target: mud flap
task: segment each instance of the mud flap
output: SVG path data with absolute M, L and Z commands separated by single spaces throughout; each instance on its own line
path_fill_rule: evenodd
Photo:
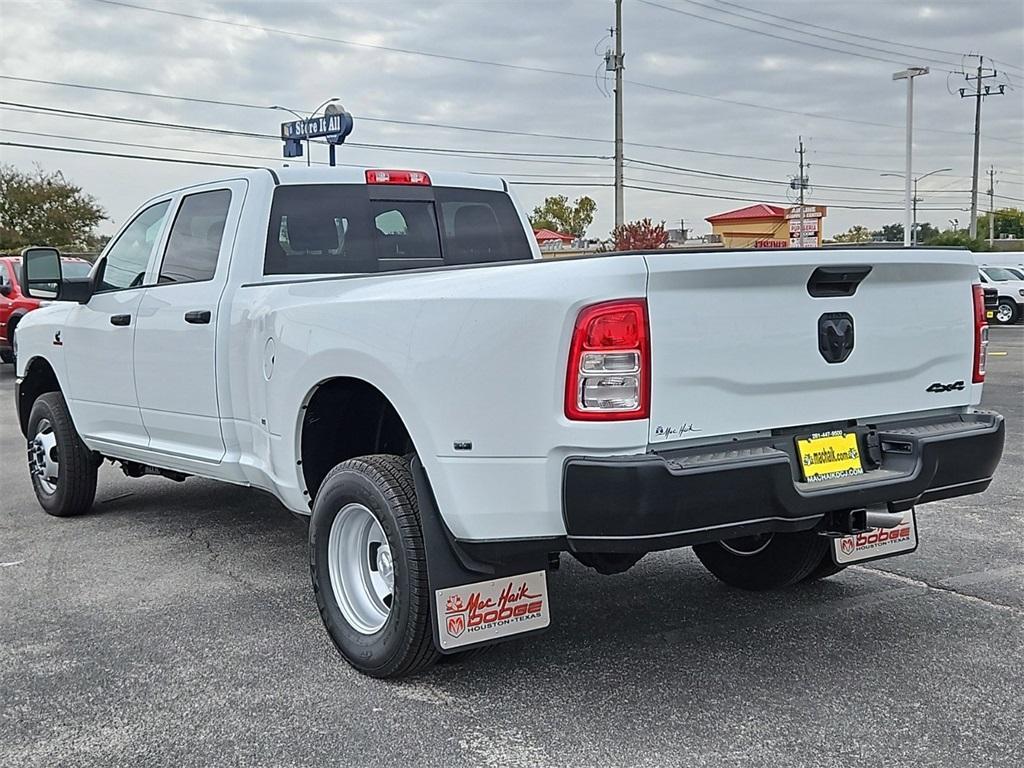
M 518 557 L 509 561 L 485 562 L 474 559 L 461 549 L 441 518 L 429 480 L 418 457 L 413 457 L 410 467 L 415 486 L 426 559 L 429 587 L 431 595 L 430 610 L 433 642 L 439 652 L 449 654 L 543 631 L 551 624 L 546 578 L 548 560 L 545 554 Z

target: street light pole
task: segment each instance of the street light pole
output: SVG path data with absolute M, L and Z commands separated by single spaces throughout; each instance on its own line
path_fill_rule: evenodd
M 911 245 L 916 247 L 918 241 L 917 232 L 917 203 L 921 201 L 918 195 L 918 183 L 929 176 L 944 172 L 951 171 L 952 167 L 934 170 L 912 179 L 913 188 L 912 201 L 912 212 L 910 238 Z M 902 174 L 888 173 L 881 173 L 880 176 L 888 176 L 906 178 Z M 904 244 L 906 245 L 908 237 L 906 225 L 904 231 Z
M 913 182 L 912 213 L 911 246 L 916 248 L 917 244 L 917 205 L 919 200 L 918 197 L 918 183 L 919 179 L 915 178 Z
M 907 79 L 906 117 L 905 200 L 904 247 L 910 247 L 912 243 L 911 239 L 912 217 L 912 139 L 913 121 L 913 82 L 915 77 L 929 73 L 929 67 L 908 67 L 907 69 L 892 75 L 893 80 Z

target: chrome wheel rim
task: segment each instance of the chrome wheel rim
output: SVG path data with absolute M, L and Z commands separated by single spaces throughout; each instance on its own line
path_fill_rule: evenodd
M 52 425 L 48 419 L 42 418 L 37 425 L 35 434 L 28 444 L 28 454 L 30 470 L 42 492 L 48 495 L 56 493 L 59 476 L 59 456 L 57 450 L 57 441 Z
M 735 555 L 744 557 L 758 554 L 766 549 L 774 538 L 774 533 L 768 533 L 741 537 L 720 541 L 720 545 L 729 552 Z
M 379 631 L 388 620 L 393 602 L 394 584 L 394 564 L 391 550 L 379 521 L 365 505 L 351 502 L 343 507 L 332 522 L 328 543 L 328 563 L 331 585 L 338 607 L 351 627 L 362 634 L 370 635 Z
M 1002 323 L 1009 323 L 1013 313 L 1012 308 L 1006 304 L 1000 304 L 997 308 L 995 314 L 997 320 Z

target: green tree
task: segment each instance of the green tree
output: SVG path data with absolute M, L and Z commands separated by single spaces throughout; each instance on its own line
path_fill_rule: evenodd
M 929 239 L 925 244 L 933 246 L 959 246 L 967 248 L 974 252 L 980 252 L 989 251 L 990 249 L 986 240 L 982 238 L 970 238 L 969 233 L 965 231 L 959 231 L 947 230 Z
M 869 242 L 872 238 L 872 233 L 865 227 L 861 225 L 852 226 L 846 233 L 836 235 L 834 239 L 836 242 L 847 243 L 858 243 Z
M 1024 237 L 1024 210 L 1016 208 L 1003 208 L 995 210 L 995 222 L 994 233 L 996 238 L 1006 235 L 1010 235 L 1019 239 Z M 978 219 L 978 235 L 988 238 L 990 214 L 986 213 Z
M 872 232 L 872 237 L 886 242 L 902 242 L 904 235 L 904 225 L 899 223 L 885 225 L 879 230 Z
M 918 222 L 917 241 L 919 244 L 927 242 L 933 238 L 939 236 L 940 231 L 927 222 Z
M 529 218 L 534 229 L 547 229 L 564 234 L 570 234 L 576 237 L 583 237 L 587 229 L 593 221 L 596 205 L 595 201 L 587 196 L 582 196 L 570 204 L 568 198 L 562 194 L 545 198 L 543 205 L 535 207 L 532 214 Z
M 31 172 L 21 171 L 10 165 L 1 165 L 0 170 L 0 250 L 14 250 L 33 245 L 48 245 L 64 248 L 87 250 L 94 248 L 99 241 L 95 233 L 95 227 L 108 217 L 94 198 L 66 179 L 60 171 L 47 172 L 37 165 Z

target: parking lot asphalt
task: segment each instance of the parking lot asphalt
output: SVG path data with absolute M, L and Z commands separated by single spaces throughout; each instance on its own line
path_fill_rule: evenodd
M 305 527 L 266 494 L 201 480 L 129 479 L 106 464 L 94 513 L 77 519 L 48 518 L 34 500 L 25 464 L 23 439 L 14 424 L 12 366 L 0 366 L 0 766 L 311 766 L 887 766 L 1021 766 L 1024 757 L 1024 328 L 993 328 L 985 403 L 1007 418 L 1006 452 L 996 478 L 986 494 L 921 506 L 918 515 L 921 544 L 916 554 L 851 568 L 826 581 L 766 595 L 728 589 L 706 573 L 688 549 L 649 555 L 627 574 L 603 578 L 563 555 L 561 569 L 549 576 L 554 626 L 542 637 L 507 643 L 471 660 L 440 666 L 413 680 L 383 683 L 357 675 L 337 656 L 320 622 L 308 582 Z

